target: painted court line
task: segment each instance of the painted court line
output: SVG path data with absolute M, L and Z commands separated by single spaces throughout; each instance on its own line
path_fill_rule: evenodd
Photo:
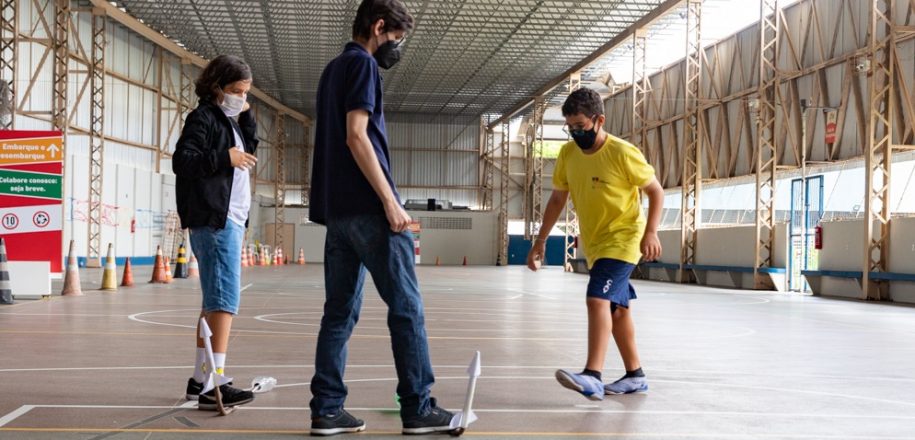
M 31 405 L 24 405 L 19 408 L 0 418 L 0 428 L 8 424 L 13 421 L 17 418 L 25 414 L 35 407 Z
M 915 416 L 898 415 L 867 415 L 851 413 L 833 414 L 759 412 L 755 411 L 711 411 L 657 410 L 619 410 L 584 407 L 576 404 L 576 408 L 540 409 L 510 408 L 489 408 L 473 409 L 479 413 L 504 414 L 586 414 L 655 416 L 760 417 L 811 419 L 846 419 L 915 421 Z M 195 409 L 184 404 L 180 406 L 172 406 L 104 405 L 24 405 L 0 419 L 0 429 L 33 409 L 89 409 L 128 410 L 141 409 L 169 411 L 168 415 L 183 409 Z M 240 411 L 306 412 L 311 410 L 307 407 L 267 407 L 243 406 L 236 409 Z M 347 407 L 350 412 L 387 412 L 398 411 L 398 408 L 380 407 Z M 450 408 L 449 411 L 458 411 L 458 408 Z
M 915 378 L 867 376 L 868 377 L 799 373 L 783 374 L 768 372 L 743 372 L 652 367 L 650 371 L 718 377 L 719 376 L 734 375 L 744 377 L 778 377 L 803 378 L 870 381 L 915 383 Z M 60 367 L 20 368 L 0 369 L 0 373 L 35 372 L 61 372 L 94 371 L 164 370 L 179 369 L 191 369 L 194 365 L 170 365 L 166 366 L 124 366 L 102 367 Z M 259 365 L 243 364 L 245 365 L 232 365 L 232 369 L 308 369 L 313 368 L 314 364 L 281 364 Z M 562 367 L 554 365 L 486 365 L 486 370 L 554 370 Z M 395 369 L 393 364 L 356 364 L 347 366 L 348 369 Z M 434 365 L 434 369 L 466 369 L 467 365 Z M 664 379 L 652 379 L 660 381 Z

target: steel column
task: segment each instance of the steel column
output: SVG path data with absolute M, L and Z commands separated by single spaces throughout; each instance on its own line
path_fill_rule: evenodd
M 499 225 L 497 266 L 508 265 L 508 243 L 509 239 L 508 234 L 509 210 L 510 172 L 510 128 L 508 120 L 502 124 L 500 168 L 500 191 L 499 214 L 498 219 Z
M 893 122 L 895 107 L 895 51 L 896 37 L 893 20 L 894 0 L 872 0 L 870 15 L 870 46 L 871 70 L 868 82 L 870 93 L 868 135 L 868 142 L 865 154 L 865 253 L 862 283 L 865 300 L 884 300 L 889 298 L 889 287 L 887 282 L 874 280 L 870 278 L 870 272 L 886 272 L 889 268 L 889 245 L 891 212 L 890 193 L 893 139 Z
M 495 135 L 493 130 L 487 128 L 489 117 L 481 117 L 481 141 L 482 145 L 481 160 L 482 169 L 481 184 L 481 208 L 485 211 L 489 211 L 493 209 L 494 200 L 495 150 Z
M 193 66 L 192 62 L 188 59 L 181 59 L 179 69 L 179 96 L 177 104 L 179 124 L 179 131 L 183 130 L 184 122 L 187 115 L 191 110 L 193 106 L 194 96 L 194 80 L 192 72 Z
M 0 89 L 0 129 L 13 129 L 15 124 L 15 117 L 17 102 L 15 90 L 17 73 L 18 47 L 19 38 L 18 25 L 19 0 L 1 0 L 0 5 L 0 32 L 2 36 L 0 40 L 0 78 L 1 82 Z
M 678 281 L 682 283 L 694 282 L 693 273 L 689 266 L 695 264 L 695 258 L 697 245 L 698 227 L 701 220 L 701 213 L 699 202 L 702 175 L 701 162 L 702 125 L 700 104 L 701 94 L 702 53 L 701 36 L 701 0 L 687 0 L 686 70 L 685 83 L 685 101 L 686 117 L 684 121 L 684 154 L 682 162 L 681 243 L 680 269 Z
M 642 151 L 648 157 L 646 136 L 647 116 L 647 101 L 650 91 L 650 82 L 647 73 L 646 51 L 648 34 L 647 29 L 638 29 L 633 34 L 633 40 L 632 103 L 631 136 L 630 141 Z
M 309 206 L 310 176 L 311 171 L 310 168 L 311 146 L 310 135 L 310 124 L 305 122 L 302 123 L 303 131 L 303 143 L 302 174 L 301 201 L 302 206 Z
M 101 229 L 103 182 L 103 173 L 105 138 L 104 130 L 105 82 L 105 65 L 106 27 L 107 17 L 104 10 L 96 8 L 92 11 L 91 21 L 92 25 L 91 62 L 88 66 L 91 84 L 89 148 L 90 146 L 88 238 L 87 267 L 101 267 Z
M 69 73 L 69 40 L 71 17 L 70 0 L 52 0 L 54 9 L 54 24 L 51 42 L 54 62 L 53 67 L 51 124 L 54 130 L 60 131 L 61 135 L 60 153 L 62 161 L 61 173 L 62 181 L 66 183 L 68 170 L 67 163 L 67 143 L 69 127 L 68 106 L 67 102 Z M 68 196 L 66 186 L 63 185 L 61 197 L 65 202 Z
M 570 198 L 567 202 L 565 212 L 564 233 L 564 256 L 563 267 L 566 272 L 572 272 L 573 268 L 570 261 L 577 258 L 577 254 L 575 244 L 580 231 L 577 217 L 577 213 Z M 581 88 L 581 76 L 579 72 L 569 77 L 569 94 Z
M 777 66 L 780 24 L 780 14 L 778 0 L 761 0 L 760 28 L 759 77 L 757 126 L 758 148 L 756 160 L 756 192 L 757 196 L 756 217 L 756 250 L 754 279 L 755 289 L 773 289 L 769 278 L 758 269 L 772 267 L 775 241 L 775 207 L 776 175 L 778 159 L 778 152 L 776 126 L 776 94 L 779 81 L 779 74 Z
M 275 118 L 275 134 L 276 138 L 273 147 L 274 147 L 276 168 L 274 179 L 275 198 L 274 196 L 275 218 L 274 243 L 275 249 L 283 249 L 284 241 L 285 207 L 286 178 L 285 165 L 286 144 L 285 117 L 283 113 L 277 112 Z
M 531 115 L 525 139 L 526 143 L 527 178 L 525 200 L 526 207 L 525 212 L 525 239 L 532 240 L 538 235 L 542 224 L 543 210 L 543 180 L 543 159 L 542 155 L 543 141 L 543 117 L 546 105 L 544 97 L 538 97 L 535 101 Z

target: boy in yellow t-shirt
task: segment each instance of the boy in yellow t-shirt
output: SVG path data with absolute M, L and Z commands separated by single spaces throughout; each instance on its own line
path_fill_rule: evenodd
M 637 297 L 629 280 L 630 274 L 642 256 L 647 261 L 655 260 L 662 254 L 657 232 L 663 202 L 663 189 L 655 177 L 654 170 L 635 146 L 604 131 L 603 100 L 595 91 L 583 87 L 570 95 L 562 107 L 568 130 L 573 140 L 562 147 L 554 170 L 552 195 L 545 211 L 541 230 L 528 255 L 527 265 L 536 272 L 545 252 L 545 242 L 570 196 L 577 211 L 580 225 L 580 241 L 583 245 L 590 273 L 586 302 L 588 311 L 588 358 L 584 371 L 577 373 L 559 369 L 555 376 L 562 386 L 578 392 L 592 400 L 602 400 L 605 394 L 623 394 L 647 391 L 648 387 L 637 352 L 629 301 Z M 601 375 L 611 332 L 624 363 L 627 374 L 615 382 L 603 385 Z M 649 212 L 647 224 L 641 210 L 640 189 L 649 197 Z

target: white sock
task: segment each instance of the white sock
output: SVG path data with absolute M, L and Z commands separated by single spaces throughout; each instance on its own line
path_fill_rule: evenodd
M 226 358 L 226 353 L 214 353 L 215 372 L 220 375 L 224 375 L 225 362 Z
M 206 377 L 206 350 L 203 348 L 196 348 L 196 360 L 193 375 L 193 379 L 198 383 L 203 383 Z

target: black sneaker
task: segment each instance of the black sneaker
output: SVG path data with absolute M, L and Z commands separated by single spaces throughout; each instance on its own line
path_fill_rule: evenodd
M 203 383 L 196 382 L 193 378 L 189 378 L 187 383 L 186 394 L 186 399 L 190 401 L 197 401 L 199 395 L 203 389 Z
M 219 388 L 221 393 L 223 406 L 227 408 L 241 405 L 249 403 L 254 400 L 254 395 L 251 391 L 247 391 L 235 388 L 228 385 L 223 385 Z M 198 403 L 198 409 L 214 411 L 218 409 L 215 397 L 215 389 L 199 396 Z
M 344 433 L 353 433 L 365 430 L 366 426 L 364 421 L 356 418 L 349 413 L 345 409 L 340 409 L 339 413 L 312 419 L 310 434 L 313 436 L 327 436 Z
M 199 395 L 203 390 L 204 384 L 196 381 L 193 377 L 188 379 L 186 390 L 186 399 L 190 401 L 197 401 Z M 228 385 L 232 385 L 233 383 L 229 381 Z
M 403 427 L 402 434 L 407 435 L 417 435 L 452 431 L 450 425 L 454 415 L 450 412 L 437 406 L 435 398 L 431 398 L 430 403 L 431 409 L 425 416 L 403 421 Z

